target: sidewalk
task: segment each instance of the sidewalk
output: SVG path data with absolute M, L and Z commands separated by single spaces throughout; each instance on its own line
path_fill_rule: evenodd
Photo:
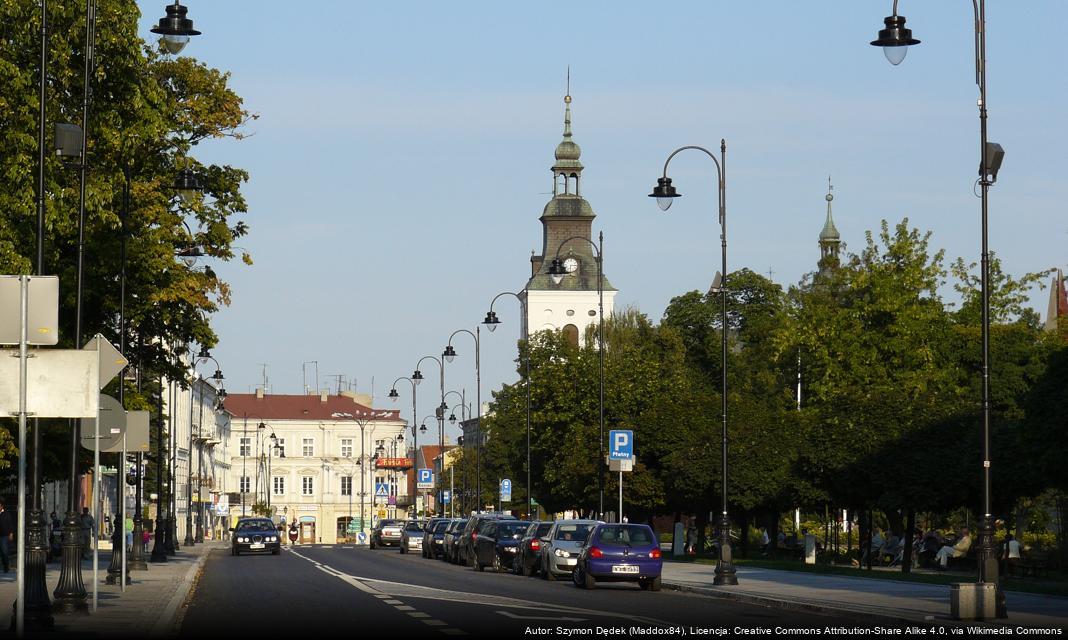
M 717 597 L 782 608 L 822 612 L 855 613 L 876 623 L 921 623 L 935 621 L 950 621 L 949 586 L 860 577 L 851 577 L 748 567 L 737 567 L 738 586 L 713 586 L 714 564 L 664 562 L 662 581 L 665 587 Z M 1006 592 L 1008 619 L 985 622 L 994 625 L 1067 628 L 1068 624 L 1068 598 L 1011 592 Z
M 120 585 L 105 584 L 107 566 L 110 562 L 110 551 L 100 553 L 100 576 L 98 610 L 87 615 L 55 615 L 55 631 L 103 637 L 131 635 L 154 637 L 173 635 L 181 609 L 210 550 L 218 548 L 226 549 L 224 542 L 209 541 L 190 547 L 183 546 L 176 556 L 170 557 L 166 563 L 156 564 L 149 562 L 147 571 L 130 571 L 131 583 L 122 594 Z M 0 633 L 6 633 L 10 626 L 17 589 L 14 566 L 9 573 L 0 574 Z M 91 610 L 92 604 L 92 560 L 82 561 L 82 574 Z M 48 564 L 46 577 L 50 599 L 59 579 L 59 561 Z

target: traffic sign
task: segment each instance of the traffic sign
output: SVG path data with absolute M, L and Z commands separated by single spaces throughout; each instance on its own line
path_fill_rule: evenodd
M 449 490 L 444 490 L 443 493 L 443 504 L 447 504 L 446 505 L 451 503 L 451 491 Z
M 47 346 L 56 345 L 59 337 L 58 324 L 58 316 L 59 280 L 57 276 L 27 276 L 27 344 Z M 21 317 L 21 280 L 23 276 L 3 275 L 0 279 L 0 344 L 16 345 L 20 343 L 22 326 Z
M 609 460 L 622 460 L 634 458 L 634 439 L 632 430 L 611 430 L 610 435 Z
M 357 535 L 357 540 L 360 545 L 365 544 L 367 541 L 367 533 L 364 531 L 360 531 Z
M 388 497 L 389 493 L 389 487 L 388 483 L 382 482 L 376 482 L 375 487 L 375 499 L 384 499 Z
M 434 485 L 433 473 L 431 469 L 422 468 L 417 471 L 417 489 L 432 489 Z
M 512 481 L 508 478 L 500 480 L 500 502 L 511 502 L 512 486 Z

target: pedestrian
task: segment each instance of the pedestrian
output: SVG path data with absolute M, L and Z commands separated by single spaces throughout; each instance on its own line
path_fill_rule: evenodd
M 95 520 L 89 512 L 89 507 L 83 507 L 83 511 L 80 517 L 81 537 L 81 558 L 86 560 L 89 549 L 96 534 L 95 530 L 96 526 Z
M 124 521 L 125 543 L 128 551 L 132 552 L 133 536 L 134 522 L 132 516 L 127 514 Z
M 9 556 L 10 544 L 14 541 L 15 525 L 10 513 L 6 509 L 4 502 L 0 499 L 0 562 L 2 562 L 3 572 L 6 573 L 10 571 L 10 565 Z

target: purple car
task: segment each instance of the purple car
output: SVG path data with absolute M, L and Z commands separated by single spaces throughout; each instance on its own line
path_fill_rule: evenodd
M 661 585 L 662 559 L 658 541 L 652 529 L 645 524 L 599 524 L 589 535 L 580 553 L 573 576 L 576 586 L 593 589 L 598 581 L 611 582 L 636 581 L 643 590 L 660 591 Z

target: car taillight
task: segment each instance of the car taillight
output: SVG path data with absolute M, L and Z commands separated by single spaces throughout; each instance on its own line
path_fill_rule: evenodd
M 649 557 L 655 559 L 660 559 L 661 557 L 661 551 L 658 549 L 654 549 L 650 552 Z
M 600 549 L 596 547 L 592 547 L 589 552 L 589 557 L 596 559 L 599 559 L 603 557 L 603 553 Z
M 539 551 L 540 549 L 540 543 L 537 539 L 533 539 L 530 545 L 531 550 L 535 551 Z
M 472 532 L 471 537 L 472 541 L 475 541 L 477 536 L 475 532 Z

